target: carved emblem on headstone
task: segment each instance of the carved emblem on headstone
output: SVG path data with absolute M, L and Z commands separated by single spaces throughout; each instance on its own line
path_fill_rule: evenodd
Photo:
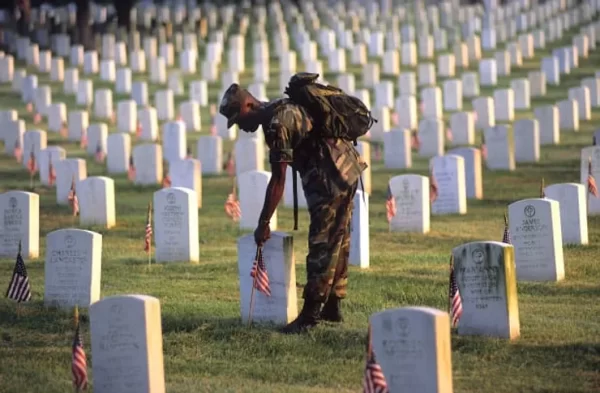
M 397 319 L 396 324 L 398 330 L 401 337 L 405 337 L 409 335 L 410 331 L 410 324 L 408 318 L 404 317 L 401 317 Z
M 18 202 L 16 197 L 10 197 L 9 202 L 9 207 L 12 209 L 16 209 L 18 205 Z
M 166 198 L 168 203 L 171 204 L 175 204 L 176 200 L 174 193 L 169 193 Z
M 66 248 L 72 248 L 75 244 L 75 240 L 72 235 L 67 235 L 65 238 L 65 244 Z
M 524 212 L 525 216 L 529 217 L 530 218 L 534 216 L 536 212 L 534 206 L 530 205 L 528 205 L 524 208 Z
M 479 264 L 483 262 L 485 258 L 485 254 L 482 249 L 477 249 L 472 252 L 472 258 L 475 263 Z
M 392 323 L 391 319 L 387 318 L 383 320 L 383 329 L 388 332 L 391 332 L 392 330 Z

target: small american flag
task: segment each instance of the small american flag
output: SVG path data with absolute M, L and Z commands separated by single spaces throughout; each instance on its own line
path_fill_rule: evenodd
M 592 173 L 592 165 L 591 156 L 588 160 L 588 171 L 587 182 L 588 192 L 594 196 L 598 198 L 599 196 L 598 188 L 594 177 Z
M 150 252 L 151 248 L 152 235 L 153 233 L 151 215 L 151 204 L 148 205 L 147 216 L 147 220 L 145 230 L 145 238 L 144 251 L 149 252 Z
M 98 143 L 96 148 L 95 155 L 95 159 L 97 163 L 103 163 L 105 158 L 105 156 L 104 152 L 100 143 Z
M 446 140 L 451 142 L 452 140 L 453 142 L 453 133 L 451 129 L 452 128 L 447 128 L 446 131 Z
M 33 110 L 34 108 L 32 103 L 30 102 L 26 104 L 26 111 L 30 113 L 34 111 Z
M 375 355 L 372 350 L 371 337 L 371 326 L 369 325 L 368 333 L 367 352 L 367 356 L 366 365 L 363 378 L 363 393 L 389 393 L 389 392 L 385 376 L 380 366 L 375 359 Z
M 19 302 L 27 302 L 31 299 L 30 284 L 28 278 L 27 271 L 21 253 L 21 242 L 19 242 L 19 248 L 15 266 L 13 272 L 13 276 L 7 290 L 6 297 Z
M 63 137 L 67 137 L 68 133 L 68 126 L 66 122 L 63 122 L 60 131 L 60 135 Z
M 451 320 L 452 328 L 457 326 L 463 311 L 462 302 L 455 276 L 454 265 L 454 257 L 451 255 L 450 264 L 449 291 L 449 311 Z
M 48 183 L 50 186 L 54 185 L 54 183 L 56 179 L 56 172 L 53 166 L 52 162 L 52 158 L 50 156 L 49 160 L 49 164 L 48 169 L 49 169 L 48 176 Z
M 163 178 L 162 182 L 162 186 L 163 188 L 167 188 L 171 187 L 171 180 L 169 174 L 168 174 Z
M 438 195 L 438 186 L 437 181 L 434 175 L 433 171 L 431 171 L 430 178 L 430 200 L 432 203 L 437 199 Z
M 87 389 L 88 380 L 86 355 L 83 347 L 80 329 L 79 321 L 76 321 L 76 327 L 72 349 L 72 363 L 73 385 L 77 392 Z
M 508 224 L 508 218 L 505 212 L 504 219 L 504 230 L 503 235 L 502 242 L 507 244 L 511 244 L 511 239 Z
M 80 147 L 82 148 L 86 148 L 88 144 L 88 140 L 87 131 L 84 127 L 82 130 L 80 142 Z
M 394 195 L 392 194 L 390 186 L 388 185 L 386 202 L 386 206 L 387 218 L 388 222 L 391 222 L 392 218 L 397 214 L 395 199 Z
M 229 176 L 233 177 L 235 174 L 235 160 L 232 152 L 229 152 L 227 161 L 226 161 L 225 165 L 225 169 L 229 175 Z
M 22 158 L 23 152 L 20 143 L 19 139 L 17 138 L 14 145 L 13 154 L 19 164 L 22 160 Z
M 544 178 L 541 179 L 540 188 L 540 198 L 546 198 L 545 191 Z
M 235 193 L 230 193 L 227 198 L 224 206 L 226 214 L 235 222 L 239 221 L 241 214 L 241 210 L 239 202 L 236 197 Z
M 42 115 L 38 112 L 36 112 L 33 117 L 33 123 L 35 124 L 39 124 L 42 120 Z
M 27 163 L 27 167 L 29 172 L 31 176 L 33 176 L 37 170 L 37 166 L 34 149 L 32 148 L 31 152 L 30 153 L 29 159 Z
M 271 296 L 271 293 L 268 275 L 267 272 L 262 253 L 262 247 L 257 248 L 257 254 L 251 270 L 250 275 L 253 279 L 253 287 L 267 296 Z
M 142 133 L 142 126 L 141 122 L 138 121 L 136 129 L 136 136 L 137 138 L 141 137 Z
M 73 177 L 71 187 L 68 196 L 68 201 L 72 208 L 73 214 L 73 216 L 77 216 L 79 213 L 79 205 L 78 198 L 76 192 L 75 185 L 75 181 Z
M 412 149 L 418 150 L 420 147 L 420 139 L 416 130 L 413 130 L 411 134 L 411 145 Z
M 136 176 L 136 168 L 135 168 L 133 156 L 130 156 L 129 160 L 128 175 L 128 180 L 130 181 L 134 181 Z

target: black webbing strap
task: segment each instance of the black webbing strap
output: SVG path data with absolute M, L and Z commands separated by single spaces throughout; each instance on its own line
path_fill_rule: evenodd
M 294 230 L 298 230 L 298 206 L 297 185 L 297 173 L 296 169 L 292 167 L 293 185 L 293 193 L 294 225 Z

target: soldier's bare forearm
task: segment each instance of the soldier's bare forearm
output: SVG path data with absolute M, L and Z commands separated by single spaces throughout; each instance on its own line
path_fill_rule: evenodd
M 283 195 L 285 184 L 285 179 L 287 164 L 285 163 L 274 163 L 272 166 L 272 175 L 266 190 L 263 208 L 260 216 L 259 223 L 268 222 L 271 218 L 279 203 Z

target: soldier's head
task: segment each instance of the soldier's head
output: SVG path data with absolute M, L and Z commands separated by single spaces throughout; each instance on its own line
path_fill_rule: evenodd
M 219 113 L 228 119 L 228 128 L 236 124 L 243 130 L 247 132 L 255 132 L 260 124 L 261 120 L 259 114 L 259 110 L 262 106 L 262 103 L 246 90 L 241 88 L 238 84 L 234 83 L 225 92 L 221 101 L 219 109 Z

